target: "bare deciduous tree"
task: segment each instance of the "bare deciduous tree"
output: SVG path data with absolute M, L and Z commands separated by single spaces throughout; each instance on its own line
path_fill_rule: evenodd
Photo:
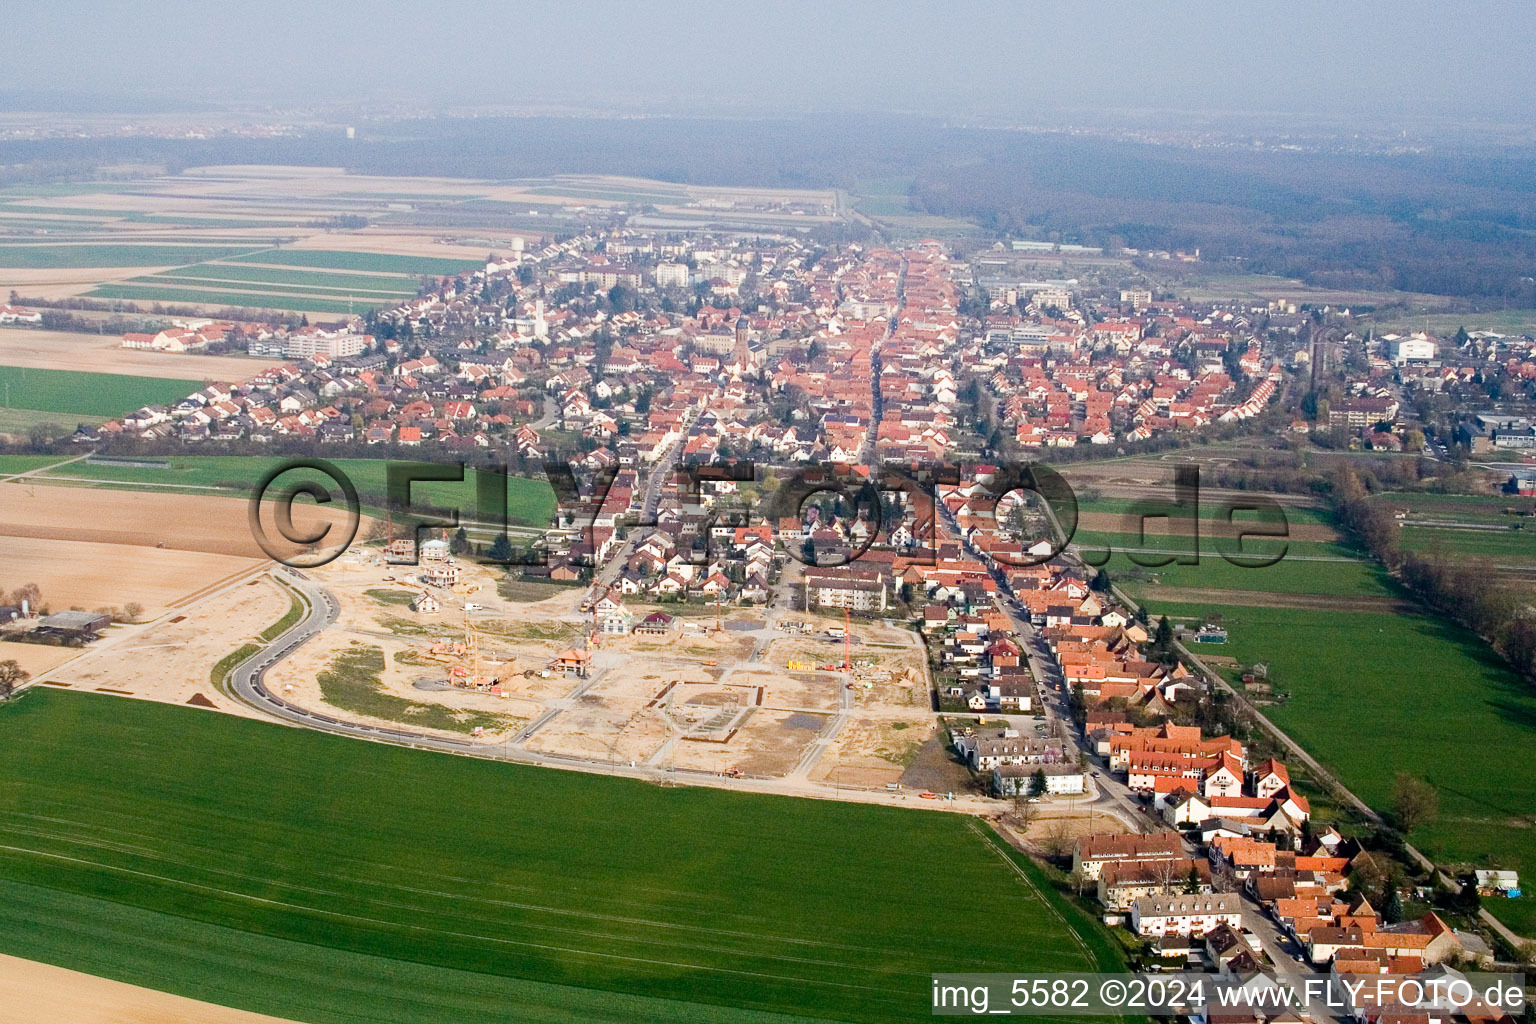
M 1396 776 L 1394 788 L 1394 819 L 1399 830 L 1406 834 L 1433 819 L 1438 812 L 1438 794 L 1435 788 L 1426 781 L 1408 773 L 1399 772 Z
M 1009 816 L 1013 826 L 1022 833 L 1026 832 L 1036 817 L 1036 805 L 1032 803 L 1026 794 L 1022 792 L 1014 796 Z
M 1058 858 L 1063 857 L 1072 849 L 1073 839 L 1070 833 L 1070 827 L 1066 818 L 1057 817 L 1051 820 L 1044 839 L 1044 845 L 1048 853 L 1052 856 Z
M 23 670 L 15 660 L 8 659 L 0 662 L 0 701 L 9 699 L 17 686 L 30 678 L 29 673 Z

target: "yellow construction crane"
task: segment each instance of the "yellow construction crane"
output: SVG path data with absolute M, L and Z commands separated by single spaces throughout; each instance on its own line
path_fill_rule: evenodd
M 486 681 L 481 671 L 480 653 L 478 647 L 478 636 L 473 627 L 468 606 L 464 610 L 464 634 L 463 653 L 459 662 L 450 669 L 450 685 L 454 682 L 453 677 L 462 677 L 466 688 L 477 689 Z

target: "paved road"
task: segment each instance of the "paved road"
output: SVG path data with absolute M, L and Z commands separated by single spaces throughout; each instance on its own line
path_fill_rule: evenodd
M 550 396 L 546 394 L 543 398 L 541 409 L 541 416 L 530 424 L 531 430 L 542 431 L 552 426 L 559 415 L 560 411 L 557 405 L 551 401 Z
M 882 417 L 883 397 L 881 390 L 882 365 L 881 352 L 882 345 L 893 336 L 899 323 L 901 312 L 905 305 L 904 286 L 908 263 L 903 257 L 898 273 L 897 296 L 896 308 L 887 319 L 886 330 L 881 339 L 875 343 L 871 351 L 871 412 L 869 425 L 864 443 L 861 447 L 859 461 L 866 466 L 875 466 L 878 453 L 877 442 L 877 432 Z
M 1136 831 L 1161 830 L 1161 822 L 1149 815 L 1135 795 L 1109 771 L 1107 760 L 1094 752 L 1088 739 L 1077 728 L 1071 713 L 1068 688 L 1063 674 L 1046 641 L 1040 636 L 1013 591 L 1002 568 L 967 542 L 961 542 L 968 555 L 987 567 L 997 586 L 996 606 L 1009 617 L 1036 684 L 1035 698 L 1047 723 L 1047 734 L 1069 737 L 1077 744 L 1093 767 L 1092 786 L 1096 795 L 1091 803 L 1099 810 L 1120 820 Z M 949 507 L 935 496 L 936 506 L 947 529 L 957 538 L 963 536 Z
M 675 441 L 651 468 L 647 475 L 645 489 L 639 511 L 639 524 L 654 524 L 662 491 L 679 457 L 686 438 L 685 434 Z M 629 530 L 628 538 L 615 553 L 593 573 L 593 586 L 606 585 L 614 582 L 643 537 L 649 535 L 650 531 L 646 525 L 638 525 Z

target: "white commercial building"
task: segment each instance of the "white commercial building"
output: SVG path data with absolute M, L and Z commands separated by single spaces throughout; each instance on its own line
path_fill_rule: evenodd
M 1436 358 L 1438 347 L 1434 339 L 1422 333 L 1416 333 L 1406 337 L 1391 337 L 1387 338 L 1390 361 L 1395 365 L 1401 366 L 1411 361 L 1428 361 Z
M 691 282 L 691 270 L 686 264 L 675 262 L 662 262 L 657 264 L 654 274 L 656 286 L 660 288 L 668 288 L 672 287 L 687 288 Z

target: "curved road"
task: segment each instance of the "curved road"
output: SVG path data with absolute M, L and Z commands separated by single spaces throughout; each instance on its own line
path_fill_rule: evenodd
M 714 772 L 676 767 L 631 766 L 604 760 L 545 754 L 520 746 L 532 730 L 533 722 L 508 743 L 479 745 L 466 740 L 346 721 L 293 704 L 270 692 L 263 683 L 266 672 L 337 620 L 340 610 L 333 596 L 300 572 L 289 568 L 273 571 L 273 576 L 299 592 L 309 606 L 306 615 L 269 645 L 233 669 L 228 678 L 228 693 L 248 706 L 289 725 L 378 742 L 545 767 L 624 776 L 654 783 L 705 786 L 738 791 L 909 806 L 971 814 L 995 814 L 999 808 L 992 802 L 970 797 L 929 801 L 918 799 L 914 791 L 859 790 L 791 778 L 726 777 Z
M 407 731 L 347 722 L 294 705 L 271 693 L 263 684 L 266 671 L 287 657 L 317 634 L 337 621 L 339 610 L 335 598 L 297 570 L 286 568 L 276 578 L 300 593 L 308 606 L 308 611 L 299 621 L 262 650 L 234 668 L 228 678 L 229 692 L 243 703 L 292 724 L 367 738 L 384 739 L 443 750 L 462 751 L 472 747 L 467 741 L 434 737 Z

